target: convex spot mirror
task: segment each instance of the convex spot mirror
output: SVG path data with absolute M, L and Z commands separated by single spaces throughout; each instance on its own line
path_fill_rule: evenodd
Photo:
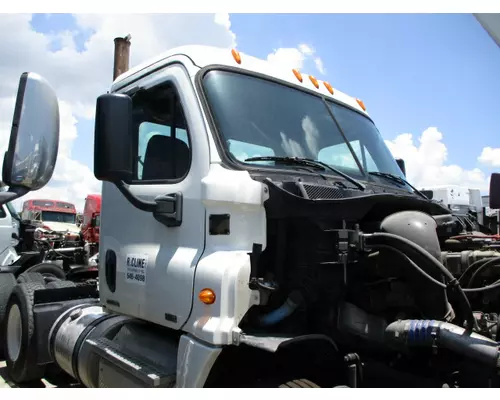
M 34 73 L 23 73 L 20 78 L 14 112 L 9 145 L 4 157 L 2 172 L 2 178 L 4 183 L 9 186 L 9 190 L 1 193 L 0 204 L 4 204 L 29 192 L 41 189 L 50 181 L 56 164 L 59 142 L 59 134 L 60 124 L 58 99 L 53 89 L 44 78 Z
M 396 163 L 397 163 L 404 176 L 406 177 L 406 168 L 404 159 L 396 159 Z

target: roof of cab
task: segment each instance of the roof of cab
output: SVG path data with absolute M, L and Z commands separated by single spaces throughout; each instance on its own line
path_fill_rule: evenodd
M 357 99 L 335 89 L 333 84 L 333 96 L 328 90 L 323 81 L 317 79 L 318 87 L 316 87 L 311 80 L 309 75 L 299 72 L 302 76 L 302 82 L 294 75 L 292 67 L 288 68 L 239 52 L 241 61 L 239 64 L 233 56 L 231 49 L 197 45 L 190 45 L 171 49 L 132 68 L 118 77 L 112 84 L 111 92 L 131 81 L 141 77 L 141 75 L 146 75 L 151 71 L 152 67 L 157 68 L 168 63 L 170 58 L 174 56 L 186 56 L 192 61 L 194 65 L 200 69 L 210 65 L 220 65 L 233 67 L 255 72 L 284 81 L 298 88 L 305 88 L 313 91 L 346 104 L 365 114 L 367 114 L 360 105 Z

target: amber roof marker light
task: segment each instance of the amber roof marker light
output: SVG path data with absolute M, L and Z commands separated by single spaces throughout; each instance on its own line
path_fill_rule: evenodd
M 310 75 L 309 78 L 310 80 L 317 89 L 319 89 L 319 84 L 316 78 L 315 77 Z
M 323 82 L 324 84 L 324 85 L 329 92 L 329 93 L 333 95 L 334 93 L 334 91 L 331 85 L 327 82 Z
M 297 69 L 293 69 L 292 71 L 295 76 L 296 77 L 298 81 L 302 83 L 303 82 L 303 78 L 301 74 Z
M 363 101 L 359 99 L 356 99 L 356 100 L 359 105 L 363 110 L 364 111 L 366 112 L 366 107 Z
M 232 48 L 231 53 L 235 61 L 239 64 L 241 64 L 241 56 L 239 52 L 235 49 L 233 49 Z

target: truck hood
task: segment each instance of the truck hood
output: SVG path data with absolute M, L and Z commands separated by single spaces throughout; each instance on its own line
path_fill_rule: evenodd
M 71 233 L 79 234 L 80 232 L 80 228 L 76 226 L 76 224 L 65 223 L 59 222 L 45 221 L 44 220 L 43 225 L 50 228 L 50 230 L 52 230 L 58 232 L 63 232 L 68 231 Z

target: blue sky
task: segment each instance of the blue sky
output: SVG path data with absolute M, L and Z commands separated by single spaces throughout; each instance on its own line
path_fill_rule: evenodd
M 393 139 L 401 133 L 412 133 L 416 138 L 429 126 L 436 126 L 444 135 L 444 141 L 448 149 L 448 163 L 455 163 L 468 170 L 478 166 L 477 158 L 485 146 L 500 147 L 498 100 L 500 89 L 500 50 L 471 14 L 416 14 L 412 15 L 326 14 L 301 15 L 293 14 L 231 14 L 231 29 L 236 35 L 239 50 L 263 58 L 275 49 L 283 47 L 295 47 L 300 43 L 311 44 L 322 59 L 327 72 L 325 78 L 319 75 L 311 61 L 306 64 L 304 70 L 327 80 L 336 88 L 363 100 L 385 139 Z M 32 25 L 35 30 L 45 33 L 76 29 L 71 15 L 40 15 L 33 16 Z M 91 165 L 93 122 L 81 120 L 78 127 L 80 134 L 74 145 L 81 151 L 72 153 L 74 158 Z M 91 32 L 80 32 L 76 38 L 77 47 L 81 48 Z M 492 171 L 481 165 L 486 174 Z M 59 44 L 55 42 L 52 49 L 57 50 Z

